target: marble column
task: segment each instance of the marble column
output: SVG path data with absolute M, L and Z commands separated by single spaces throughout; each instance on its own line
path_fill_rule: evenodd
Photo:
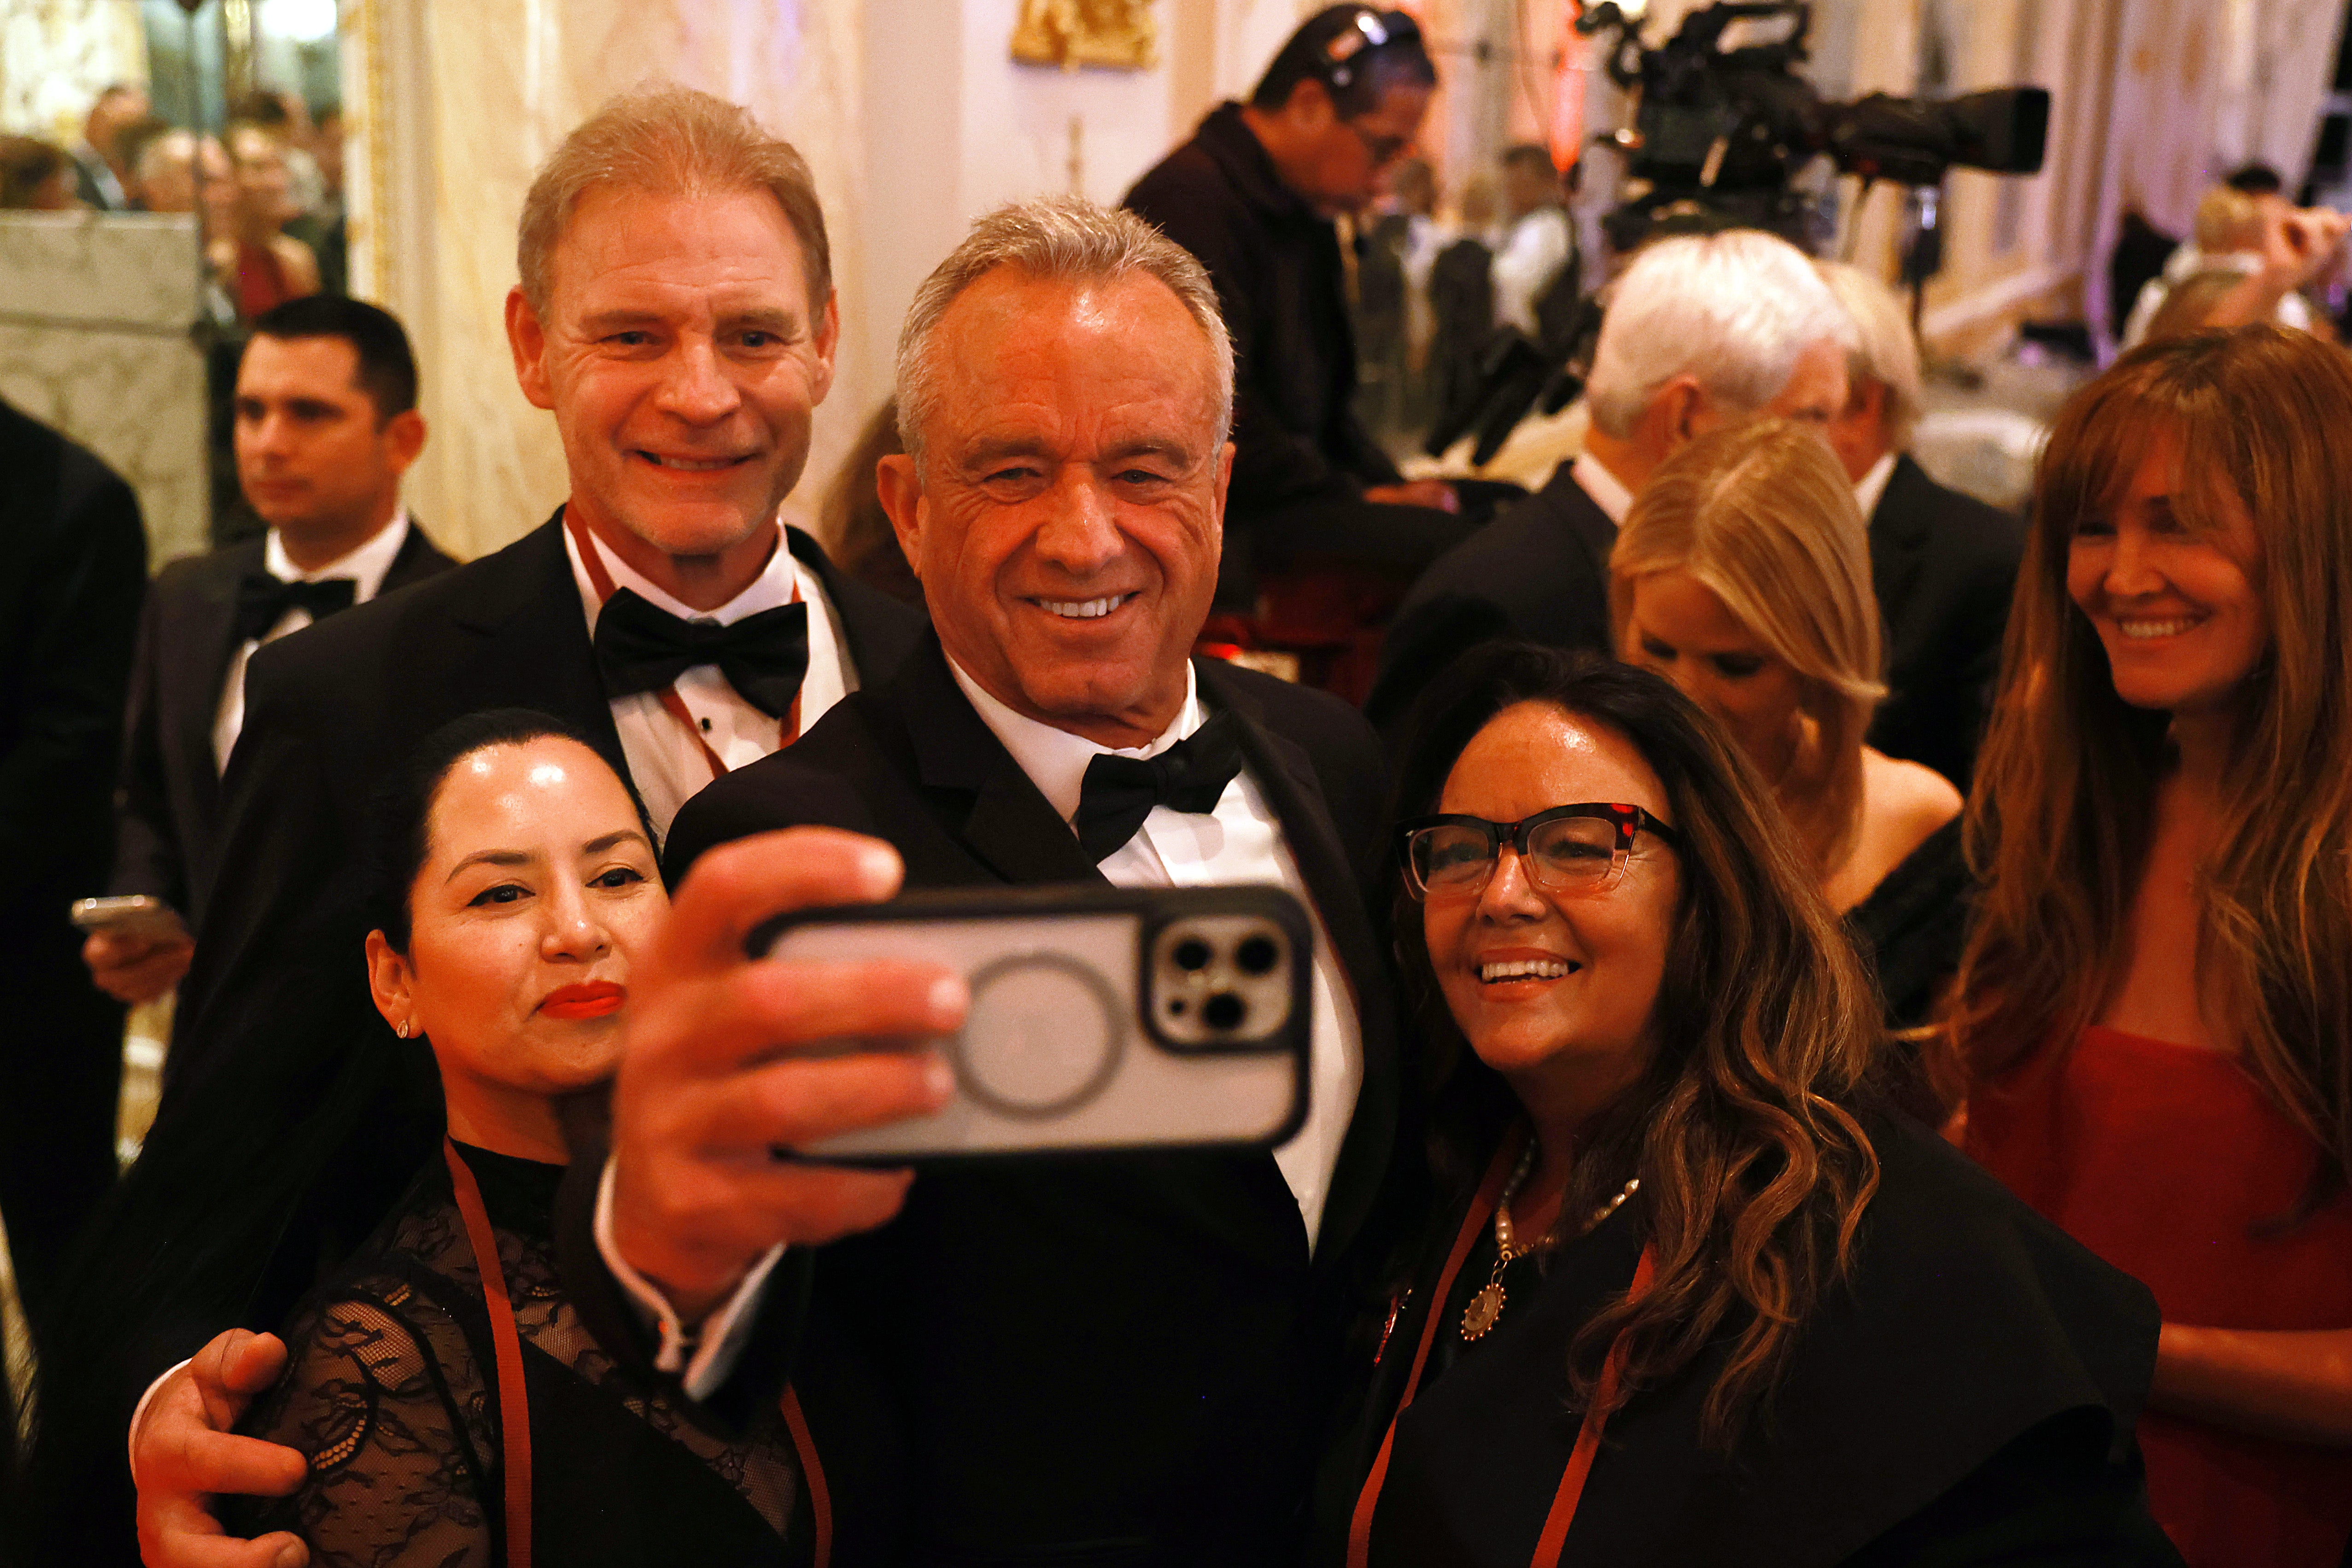
M 185 216 L 0 212 L 0 397 L 92 450 L 131 485 L 140 500 L 152 563 L 206 549 L 208 495 L 204 439 L 205 386 L 203 361 L 188 337 L 197 300 L 193 222 Z

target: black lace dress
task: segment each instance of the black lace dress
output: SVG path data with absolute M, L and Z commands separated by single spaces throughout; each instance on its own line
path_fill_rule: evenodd
M 240 1431 L 296 1447 L 310 1458 L 309 1480 L 290 1498 L 240 1500 L 229 1525 L 241 1536 L 286 1528 L 306 1540 L 318 1568 L 404 1563 L 458 1568 L 505 1563 L 503 1465 L 490 1321 L 447 1168 L 436 1157 L 372 1243 L 300 1309 L 284 1332 L 291 1354 L 288 1375 L 249 1411 Z M 800 1563 L 811 1562 L 815 1533 L 803 1468 L 781 1417 L 747 1435 L 723 1436 L 703 1426 L 674 1389 L 644 1386 L 595 1345 L 559 1287 L 551 1254 L 551 1208 L 563 1169 L 459 1146 L 495 1231 L 521 1344 L 531 1420 L 533 1560 L 541 1564 Z

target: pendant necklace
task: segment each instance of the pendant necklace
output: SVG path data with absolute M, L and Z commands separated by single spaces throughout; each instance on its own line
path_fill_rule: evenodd
M 1520 1247 L 1510 1215 L 1509 1204 L 1532 1171 L 1537 1151 L 1537 1142 L 1531 1137 L 1499 1194 L 1493 1223 L 1498 1253 L 1487 1283 L 1473 1296 L 1464 1313 L 1460 1331 L 1465 1341 L 1475 1341 L 1493 1329 L 1507 1301 L 1501 1278 L 1507 1265 L 1548 1244 L 1543 1237 Z M 1641 1184 L 1637 1175 L 1600 1208 L 1583 1228 L 1590 1232 L 1634 1194 Z

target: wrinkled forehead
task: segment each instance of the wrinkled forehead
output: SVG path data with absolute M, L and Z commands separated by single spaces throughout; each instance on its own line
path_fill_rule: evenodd
M 1145 271 L 1091 280 L 1042 278 L 1006 267 L 989 273 L 959 296 L 941 317 L 927 351 L 943 395 L 932 409 L 928 440 L 950 450 L 1007 427 L 1035 425 L 1116 431 L 1128 439 L 1143 431 L 1205 451 L 1221 423 L 1216 354 L 1208 334 L 1167 285 Z

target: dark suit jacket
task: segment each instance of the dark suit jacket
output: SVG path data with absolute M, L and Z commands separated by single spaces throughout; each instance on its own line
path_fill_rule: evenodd
M 117 796 L 115 860 L 110 892 L 152 894 L 180 910 L 194 929 L 213 879 L 221 779 L 212 737 L 230 663 L 240 643 L 235 630 L 240 583 L 264 569 L 265 540 L 256 539 L 168 565 L 152 584 L 142 616 L 125 727 L 124 753 Z M 436 574 L 456 564 L 413 522 L 378 591 L 385 594 Z
M 2008 610 L 2021 556 L 2024 529 L 2017 517 L 1934 481 L 1911 458 L 1902 456 L 1869 521 L 1874 586 L 1887 628 L 1887 698 L 1878 710 L 1867 742 L 1888 755 L 1932 766 L 1965 792 L 1989 715 Z
M 500 707 L 537 708 L 574 724 L 625 777 L 625 761 L 596 668 L 559 517 L 500 552 L 351 610 L 258 649 L 247 667 L 246 722 L 222 785 L 217 878 L 205 911 L 165 1079 L 165 1113 L 176 1089 L 247 1031 L 293 1027 L 378 1028 L 363 979 L 365 846 L 373 795 L 427 734 L 457 716 Z M 923 624 L 918 613 L 834 571 L 812 538 L 788 530 L 793 552 L 814 570 L 835 607 L 862 680 L 884 678 L 914 644 Z
M 0 949 L 20 944 L 34 929 L 71 935 L 64 916 L 70 899 L 98 892 L 103 884 L 110 829 L 104 783 L 115 769 L 133 636 L 146 584 L 145 539 L 131 489 L 92 454 L 0 402 L 0 861 L 9 868 L 0 892 Z
M 928 1563 L 1248 1563 L 1285 1561 L 1337 1350 L 1339 1282 L 1370 1251 L 1397 1127 L 1401 1077 L 1385 967 L 1365 911 L 1359 865 L 1381 838 L 1381 763 L 1373 737 L 1353 712 L 1329 696 L 1205 660 L 1196 665 L 1204 700 L 1241 715 L 1247 766 L 1274 808 L 1354 990 L 1363 1034 L 1364 1082 L 1335 1176 L 1312 1264 L 1297 1204 L 1271 1155 L 1193 1152 L 1013 1164 L 919 1177 L 900 1218 L 881 1231 L 824 1250 L 815 1261 L 815 1304 L 835 1323 L 852 1323 L 905 1412 L 918 1559 Z M 1068 828 L 971 707 L 931 643 L 889 685 L 851 697 L 791 750 L 720 781 L 680 813 L 668 850 L 673 877 L 716 843 L 787 824 L 824 823 L 887 837 L 904 856 L 910 887 L 1090 882 L 1100 876 Z
M 1231 489 L 1232 521 L 1251 528 L 1265 514 L 1308 502 L 1352 502 L 1365 486 L 1397 482 L 1398 471 L 1353 414 L 1358 378 L 1355 345 L 1345 297 L 1343 259 L 1335 226 L 1284 185 L 1269 155 L 1241 117 L 1241 105 L 1228 102 L 1208 114 L 1191 139 L 1139 179 L 1122 202 L 1201 260 L 1213 283 L 1236 355 L 1235 462 Z
M 1517 504 L 1433 563 L 1401 605 L 1383 643 L 1380 672 L 1364 710 L 1392 747 L 1402 742 L 1415 700 L 1435 677 L 1470 648 L 1500 637 L 1520 638 L 1565 648 L 1612 651 L 1607 564 L 1617 527 L 1571 476 L 1572 464 L 1563 463 L 1542 489 Z

